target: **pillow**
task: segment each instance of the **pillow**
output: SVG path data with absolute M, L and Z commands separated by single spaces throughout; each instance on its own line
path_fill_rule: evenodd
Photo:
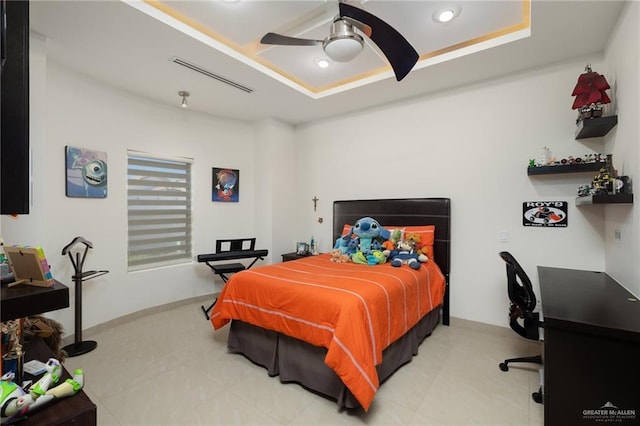
M 408 233 L 414 233 L 419 235 L 421 239 L 421 243 L 423 247 L 423 250 L 427 256 L 430 260 L 434 260 L 434 250 L 433 248 L 435 236 L 435 225 L 423 225 L 419 226 L 399 226 L 391 228 L 386 228 L 393 232 L 394 229 L 402 229 L 405 235 Z

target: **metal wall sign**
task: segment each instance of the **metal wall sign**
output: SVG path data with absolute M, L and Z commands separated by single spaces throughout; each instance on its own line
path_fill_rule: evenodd
M 523 226 L 544 227 L 567 227 L 568 212 L 568 205 L 566 201 L 525 201 L 523 204 Z

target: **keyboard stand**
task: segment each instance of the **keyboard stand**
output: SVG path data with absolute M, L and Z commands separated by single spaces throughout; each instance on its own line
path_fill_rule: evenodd
M 223 252 L 199 255 L 197 257 L 198 262 L 205 263 L 210 267 L 214 274 L 219 276 L 226 285 L 230 274 L 236 273 L 250 268 L 259 260 L 263 260 L 268 254 L 268 250 L 264 249 L 262 250 L 244 250 Z M 253 258 L 253 261 L 247 266 L 241 263 L 232 263 L 214 264 L 210 262 Z M 209 313 L 217 302 L 217 298 L 207 307 L 201 306 L 206 319 L 210 320 Z

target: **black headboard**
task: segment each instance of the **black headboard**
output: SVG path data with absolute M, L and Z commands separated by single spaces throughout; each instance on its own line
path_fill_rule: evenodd
M 400 226 L 435 225 L 434 257 L 436 262 L 445 276 L 447 283 L 447 289 L 445 294 L 443 310 L 443 321 L 444 325 L 449 325 L 449 283 L 450 261 L 450 198 L 409 198 L 405 199 L 348 200 L 342 201 L 335 201 L 333 207 L 333 241 L 340 237 L 345 224 L 354 224 L 358 219 L 368 216 L 374 218 L 382 225 L 386 227 Z

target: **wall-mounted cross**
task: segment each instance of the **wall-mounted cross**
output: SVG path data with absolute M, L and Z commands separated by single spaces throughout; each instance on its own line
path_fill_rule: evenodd
M 315 195 L 314 198 L 312 200 L 314 204 L 314 211 L 316 211 L 317 207 L 317 201 L 319 201 L 319 200 Z

